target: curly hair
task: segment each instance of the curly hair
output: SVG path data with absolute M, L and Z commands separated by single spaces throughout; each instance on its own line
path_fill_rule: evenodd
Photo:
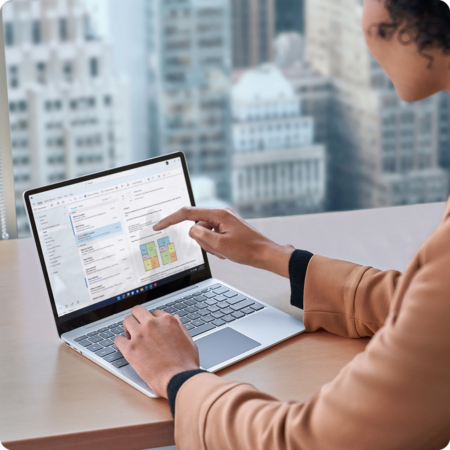
M 391 39 L 398 31 L 398 37 L 403 44 L 408 44 L 414 41 L 417 45 L 421 54 L 429 60 L 429 65 L 431 68 L 433 62 L 433 58 L 425 53 L 428 50 L 439 48 L 443 50 L 444 54 L 450 54 L 450 10 L 448 5 L 441 0 L 385 0 L 385 5 L 390 14 L 391 22 L 378 24 L 378 33 L 382 38 Z

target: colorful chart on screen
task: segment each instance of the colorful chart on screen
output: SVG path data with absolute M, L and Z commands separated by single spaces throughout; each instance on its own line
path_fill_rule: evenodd
M 140 246 L 143 261 L 144 265 L 146 271 L 152 270 L 160 267 L 160 265 L 156 249 L 155 241 L 152 241 L 147 243 Z
M 163 265 L 166 265 L 172 262 L 173 262 L 177 261 L 177 257 L 174 243 L 171 243 L 169 237 L 165 237 L 165 238 L 158 239 L 159 250 L 161 257 L 161 258 Z

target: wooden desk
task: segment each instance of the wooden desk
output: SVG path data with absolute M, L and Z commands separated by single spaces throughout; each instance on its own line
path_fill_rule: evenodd
M 57 336 L 33 242 L 33 240 L 0 241 L 0 440 L 10 449 L 81 449 L 136 450 L 173 444 L 173 423 L 166 400 L 150 399 L 67 347 Z M 371 251 L 376 265 L 402 269 L 412 252 L 433 229 L 443 210 L 443 205 L 423 205 L 418 207 L 379 211 L 372 211 L 253 221 L 255 226 L 270 236 L 316 252 L 366 263 Z M 321 332 L 301 335 L 221 371 L 220 376 L 249 383 L 283 400 L 293 399 L 306 400 L 324 384 L 332 380 L 344 365 L 365 348 L 368 340 L 348 340 Z M 275 306 L 301 318 L 301 311 L 289 306 L 289 281 L 248 268 L 210 258 L 214 275 L 237 286 Z M 380 259 L 380 248 L 385 250 L 385 260 Z M 408 225 L 409 233 L 398 231 Z

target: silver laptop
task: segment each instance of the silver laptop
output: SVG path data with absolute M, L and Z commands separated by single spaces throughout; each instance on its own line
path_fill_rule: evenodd
M 302 322 L 212 276 L 206 253 L 187 235 L 192 223 L 185 222 L 159 232 L 152 230 L 155 223 L 184 206 L 195 206 L 185 158 L 181 152 L 24 192 L 24 200 L 49 296 L 58 335 L 69 347 L 150 397 L 157 397 L 130 365 L 114 345 L 115 335 L 124 334 L 123 321 L 133 306 L 140 304 L 152 311 L 158 309 L 179 316 L 199 348 L 201 367 L 212 373 L 304 331 Z

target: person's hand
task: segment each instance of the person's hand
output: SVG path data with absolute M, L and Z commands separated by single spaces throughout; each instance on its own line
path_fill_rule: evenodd
M 199 355 L 197 347 L 186 329 L 182 324 L 178 316 L 173 316 L 165 312 L 157 310 L 152 314 L 145 307 L 138 305 L 133 308 L 130 315 L 124 319 L 123 325 L 127 338 L 121 335 L 116 336 L 114 343 L 125 358 L 142 378 L 157 395 L 167 398 L 167 386 L 173 376 L 185 371 L 199 369 Z
M 217 209 L 210 209 L 191 207 L 185 207 L 163 219 L 152 228 L 156 231 L 160 231 L 186 220 L 199 222 L 191 228 L 189 235 L 206 251 L 222 259 L 228 259 L 235 262 L 267 270 L 288 278 L 289 276 L 288 269 L 290 257 L 295 248 L 291 246 L 281 246 L 267 238 L 252 227 L 240 217 L 231 208 Z

